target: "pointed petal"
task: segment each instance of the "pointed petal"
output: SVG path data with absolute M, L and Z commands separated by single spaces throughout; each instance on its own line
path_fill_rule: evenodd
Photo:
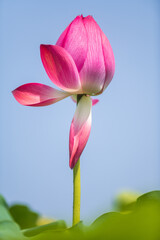
M 82 86 L 83 92 L 89 94 L 94 94 L 94 95 L 100 92 L 104 84 L 105 76 L 105 67 L 103 54 L 101 40 L 100 28 L 93 18 L 89 16 L 85 18 L 84 17 L 83 22 L 85 27 L 88 34 L 88 47 L 87 56 L 84 64 L 82 69 L 81 70 L 80 75 Z
M 115 71 L 115 61 L 113 51 L 109 41 L 103 32 L 101 31 L 102 46 L 104 58 L 105 67 L 106 71 L 105 81 L 104 83 L 103 90 L 108 86 L 112 79 Z
M 71 94 L 64 92 L 62 92 L 46 85 L 45 85 L 38 83 L 29 83 L 21 86 L 12 91 L 13 94 L 16 100 L 21 104 L 27 106 L 44 106 L 52 104 L 61 100 L 69 96 Z
M 95 99 L 91 98 L 92 102 L 92 106 L 96 105 L 99 101 L 99 99 Z M 71 98 L 73 101 L 73 102 L 77 103 L 77 95 L 72 95 Z
M 73 119 L 71 124 L 70 131 L 69 143 L 70 159 L 69 164 L 71 169 L 74 168 L 74 167 L 78 160 L 85 147 L 89 137 L 91 128 L 91 110 L 92 102 L 90 98 L 91 97 L 83 96 L 82 97 L 79 102 Z
M 96 105 L 99 101 L 99 99 L 92 99 L 92 106 Z
M 69 52 L 73 59 L 76 65 L 79 72 L 82 68 L 87 54 L 87 33 L 83 23 L 83 17 L 81 16 L 77 16 L 65 30 L 61 35 L 58 40 L 56 44 L 56 45 L 60 46 L 64 48 Z
M 47 73 L 52 82 L 57 86 L 65 91 L 72 92 L 76 92 L 81 89 L 81 84 L 78 71 L 73 59 L 72 58 L 70 54 L 63 48 L 58 46 L 52 45 L 41 45 L 40 48 L 42 62 Z

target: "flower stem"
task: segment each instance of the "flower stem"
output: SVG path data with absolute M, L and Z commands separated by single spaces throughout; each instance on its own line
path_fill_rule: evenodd
M 81 192 L 81 187 L 80 170 L 80 159 L 79 159 L 73 169 L 73 219 L 72 226 L 73 226 L 79 222 L 80 220 L 80 208 Z M 77 106 L 78 104 L 78 103 L 83 95 L 79 94 L 78 96 L 77 94 Z
M 76 224 L 80 221 L 80 205 L 81 193 L 81 189 L 80 172 L 80 159 L 79 159 L 75 166 L 73 170 L 73 221 L 72 226 Z

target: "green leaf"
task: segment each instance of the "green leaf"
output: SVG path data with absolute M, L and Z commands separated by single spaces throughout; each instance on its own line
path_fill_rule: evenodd
M 85 228 L 82 222 L 79 223 L 72 227 L 64 229 L 51 229 L 43 232 L 31 238 L 33 240 L 54 240 L 52 239 L 61 240 L 80 240 L 84 239 L 85 235 Z
M 153 192 L 146 194 L 142 195 L 137 201 L 133 209 L 130 213 L 108 213 L 101 216 L 92 224 L 92 228 L 89 229 L 88 237 L 87 239 L 98 239 L 121 240 L 156 240 L 160 239 L 160 229 L 159 231 L 160 223 L 160 203 L 159 192 Z
M 159 231 L 160 224 L 160 191 L 155 191 L 145 194 L 138 198 L 132 209 L 128 212 L 112 212 L 104 214 L 95 220 L 91 226 L 84 226 L 82 222 L 81 222 L 74 226 L 66 229 L 66 225 L 64 221 L 59 221 L 49 224 L 24 230 L 21 232 L 19 227 L 13 220 L 9 212 L 8 207 L 2 196 L 0 199 L 0 240 L 39 240 L 94 240 L 160 240 L 160 229 Z M 23 214 L 24 213 L 20 211 L 19 214 Z M 25 236 L 22 234 L 24 232 Z
M 67 231 L 65 232 L 67 237 L 69 237 L 66 239 L 76 239 L 76 240 L 80 239 L 84 239 L 86 235 L 86 233 L 88 229 L 89 228 L 85 226 L 81 220 L 79 223 L 65 230 Z
M 134 207 L 137 199 L 140 195 L 138 193 L 126 191 L 121 193 L 116 197 L 116 198 L 114 202 L 114 209 L 121 212 L 128 211 L 134 210 L 133 209 Z
M 7 203 L 6 203 L 4 199 L 0 194 L 0 240 L 25 240 L 27 239 L 21 232 L 19 227 L 14 221 L 10 214 Z
M 10 212 L 12 216 L 16 223 L 18 223 L 21 229 L 24 229 L 33 227 L 37 226 L 36 223 L 39 217 L 39 214 L 38 214 L 30 209 L 30 208 L 24 205 L 20 205 L 16 204 L 18 205 L 12 205 L 9 210 L 10 210 Z
M 158 204 L 160 204 L 160 191 L 152 191 L 147 193 L 146 193 L 140 196 L 137 200 L 137 206 L 143 206 L 145 204 L 149 204 L 147 203 L 151 204 L 155 204 L 153 203 Z
M 9 220 L 13 221 L 13 219 L 10 213 L 9 214 L 8 206 L 2 195 L 0 195 L 0 221 L 4 221 Z
M 1 222 L 0 223 L 0 240 L 25 240 L 29 239 L 25 237 L 24 236 L 21 232 L 19 227 L 15 222 L 11 221 L 3 221 Z
M 52 232 L 53 230 L 60 231 L 66 229 L 66 227 L 67 227 L 65 222 L 63 220 L 59 220 L 61 221 L 58 221 L 48 224 L 37 227 L 31 228 L 24 230 L 23 229 L 23 234 L 26 236 L 31 237 L 44 232 L 47 231 L 51 230 Z
M 115 218 L 119 216 L 121 216 L 121 214 L 116 212 L 108 212 L 110 213 L 106 213 L 97 218 L 92 224 L 91 227 L 95 228 L 100 226 L 106 223 L 107 221 L 107 225 L 109 221 L 110 222 L 114 221 Z

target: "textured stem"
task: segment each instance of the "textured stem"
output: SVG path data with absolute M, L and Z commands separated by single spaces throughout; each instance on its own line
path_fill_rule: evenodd
M 72 225 L 73 225 L 77 224 L 80 220 L 80 205 L 81 193 L 81 189 L 80 172 L 80 159 L 79 159 L 75 166 L 73 170 L 73 221 Z

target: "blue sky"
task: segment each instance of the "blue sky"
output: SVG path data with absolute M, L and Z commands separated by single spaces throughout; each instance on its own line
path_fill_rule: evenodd
M 82 186 L 81 209 L 81 218 L 86 222 L 91 221 L 99 215 L 111 209 L 114 197 L 122 190 L 129 190 L 142 193 L 160 188 L 159 162 L 160 156 L 159 142 L 160 138 L 160 99 L 159 66 L 160 62 L 159 53 L 159 6 L 158 1 L 149 0 L 121 1 L 116 0 L 110 1 L 102 0 L 96 1 L 92 0 L 72 1 L 61 0 L 57 1 L 45 0 L 46 1 L 0 0 L 0 50 L 1 54 L 0 63 L 1 86 L 0 105 L 1 116 L 0 121 L 0 192 L 5 196 L 9 203 L 18 202 L 27 203 L 34 209 L 46 215 L 71 222 L 72 216 L 72 171 L 69 167 L 69 155 L 68 144 L 70 124 L 74 114 L 76 106 L 69 98 L 50 106 L 41 108 L 32 108 L 19 105 L 11 95 L 11 91 L 20 85 L 30 82 L 40 82 L 54 87 L 47 75 L 41 62 L 39 48 L 40 44 L 55 44 L 61 33 L 74 18 L 80 14 L 93 16 L 108 38 L 114 51 L 116 66 L 115 76 L 105 92 L 99 97 L 100 101 L 93 109 L 92 129 L 89 141 L 81 157 L 81 176 Z

